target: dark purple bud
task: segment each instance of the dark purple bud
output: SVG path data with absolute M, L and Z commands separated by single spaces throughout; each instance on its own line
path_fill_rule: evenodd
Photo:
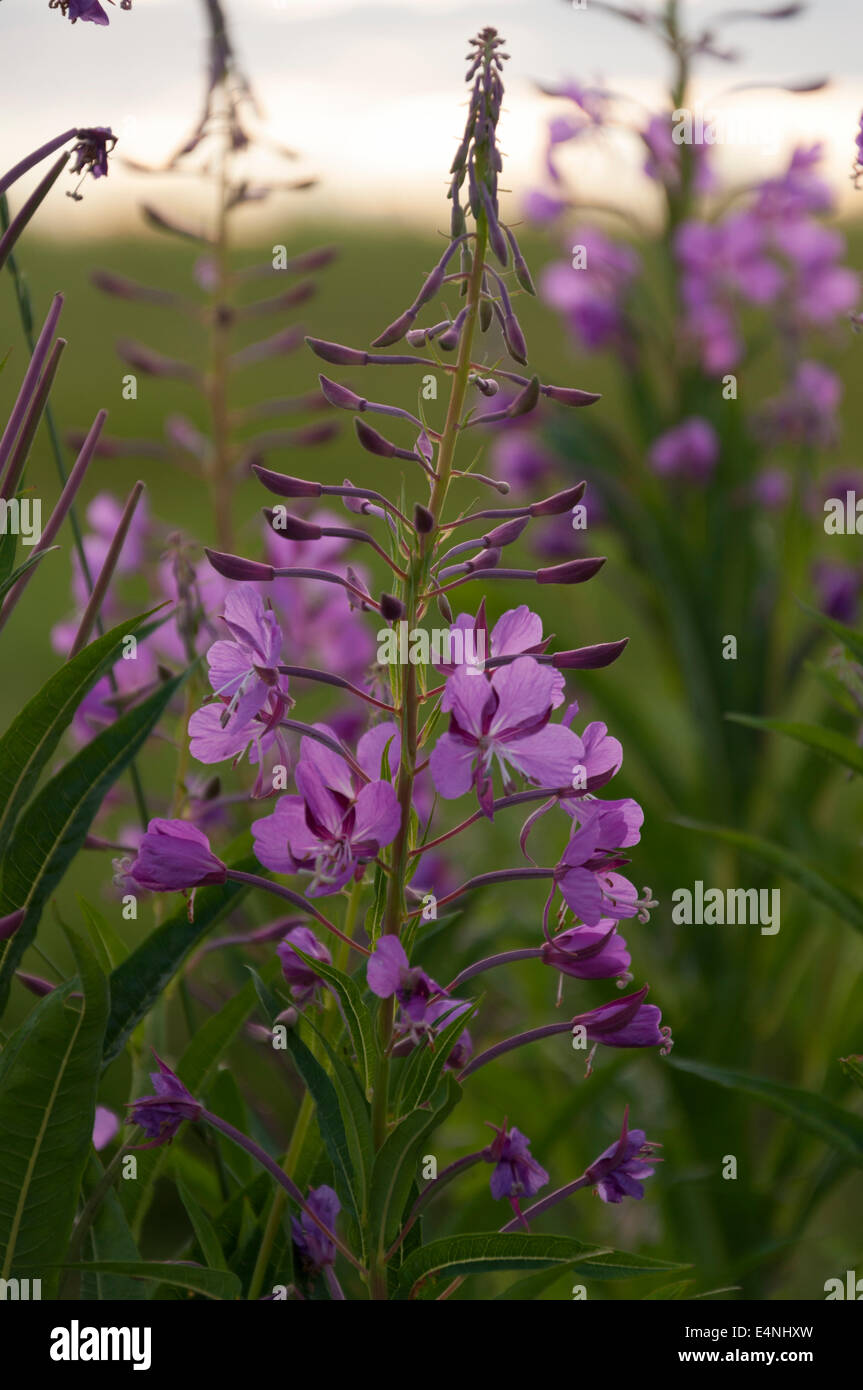
M 540 390 L 538 377 L 533 377 L 528 383 L 515 397 L 506 411 L 507 418 L 515 418 L 530 413 L 537 405 L 539 398 Z
M 372 343 L 372 347 L 385 347 L 401 340 L 416 318 L 416 311 L 411 308 L 407 310 L 381 333 Z
M 508 264 L 508 251 L 507 242 L 499 224 L 493 200 L 485 184 L 480 180 L 479 190 L 487 222 L 489 243 L 497 259 L 505 269 Z
M 512 543 L 519 537 L 529 522 L 530 517 L 518 517 L 504 523 L 486 534 L 483 538 L 488 546 L 495 548 L 503 547 Z
M 275 571 L 272 566 L 218 551 L 205 547 L 205 553 L 210 564 L 219 573 L 229 579 L 240 581 L 272 582 L 275 577 Z
M 387 439 L 378 431 L 361 419 L 356 418 L 354 423 L 358 439 L 363 448 L 369 452 L 380 457 L 391 458 L 395 456 L 397 451 L 397 446 Z
M 434 529 L 435 523 L 435 519 L 433 513 L 427 508 L 421 504 L 415 504 L 413 517 L 415 528 L 419 534 L 428 534 Z
M 335 407 L 352 410 L 363 411 L 367 405 L 367 400 L 359 396 L 345 387 L 321 374 L 319 380 L 323 394 L 328 402 Z
M 365 365 L 370 361 L 368 352 L 355 349 L 336 343 L 307 336 L 305 340 L 307 344 L 316 356 L 329 363 L 342 366 L 351 365 Z
M 483 569 L 494 569 L 498 564 L 501 557 L 501 551 L 497 548 L 491 547 L 483 550 L 476 556 L 464 564 L 464 569 L 470 573 Z
M 264 514 L 270 526 L 276 533 L 294 541 L 310 541 L 320 539 L 323 533 L 321 527 L 317 525 L 290 514 L 282 507 L 273 508 L 263 508 Z
M 514 235 L 507 226 L 504 230 L 513 254 L 514 273 L 519 284 L 528 294 L 535 295 L 536 291 L 529 269 Z
M 492 397 L 496 396 L 499 390 L 499 385 L 497 381 L 492 378 L 482 378 L 477 376 L 473 378 L 473 383 L 482 394 L 487 397 Z
M 6 916 L 0 918 L 0 941 L 5 941 L 12 937 L 20 927 L 24 920 L 26 915 L 26 909 L 22 908 Z
M 32 993 L 38 997 L 43 997 L 54 991 L 56 986 L 43 978 L 20 971 L 15 971 L 16 978 Z
M 322 488 L 320 484 L 282 474 L 266 468 L 257 464 L 253 464 L 252 469 L 264 486 L 276 495 L 293 498 L 300 497 L 318 497 L 322 495 Z
M 439 346 L 446 351 L 453 351 L 457 346 L 467 313 L 466 307 L 459 312 L 456 318 L 440 336 L 438 340 Z
M 453 610 L 445 594 L 440 594 L 437 599 L 438 608 L 445 622 L 452 625 L 454 621 Z
M 525 338 L 517 319 L 515 315 L 511 313 L 504 318 L 503 329 L 505 341 L 511 356 L 522 365 L 527 363 L 527 347 Z
M 593 404 L 601 398 L 601 394 L 577 389 L 552 386 L 542 386 L 541 393 L 548 398 L 565 406 L 578 407 Z
M 390 622 L 400 621 L 406 617 L 407 611 L 405 604 L 395 596 L 385 592 L 380 599 L 380 612 L 385 621 Z
M 558 515 L 569 510 L 579 502 L 584 493 L 586 485 L 583 481 L 578 484 L 555 494 L 544 500 L 530 505 L 529 512 L 532 517 Z
M 613 642 L 603 643 L 553 654 L 550 663 L 559 670 L 576 669 L 600 669 L 613 663 L 621 654 L 630 639 L 626 638 Z
M 536 570 L 536 581 L 541 584 L 573 584 L 583 582 L 593 577 L 605 563 L 605 557 L 595 557 L 575 560 L 551 567 Z

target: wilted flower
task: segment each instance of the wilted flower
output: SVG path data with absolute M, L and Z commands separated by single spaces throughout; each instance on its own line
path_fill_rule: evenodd
M 310 1273 L 316 1273 L 335 1262 L 336 1246 L 324 1233 L 305 1209 L 298 1217 L 291 1217 L 292 1237 L 305 1269 Z M 329 1229 L 334 1230 L 337 1216 L 341 1208 L 339 1198 L 333 1189 L 325 1185 L 309 1189 L 307 1204 Z
M 494 1165 L 490 1181 L 492 1195 L 497 1199 L 507 1198 L 520 1218 L 519 1198 L 523 1196 L 534 1196 L 549 1180 L 548 1174 L 530 1154 L 530 1140 L 515 1127 L 509 1127 L 506 1120 L 501 1128 L 491 1125 L 497 1134 L 491 1145 L 482 1152 L 485 1161 Z
M 660 1146 L 647 1140 L 643 1129 L 628 1131 L 628 1107 L 626 1108 L 620 1139 L 608 1148 L 586 1169 L 584 1174 L 603 1202 L 618 1204 L 626 1196 L 640 1201 L 644 1195 L 642 1179 L 652 1176 L 655 1170 L 653 1164 L 659 1160 L 651 1159 L 652 1151 Z
M 321 943 L 309 927 L 297 926 L 288 931 L 276 950 L 281 961 L 284 978 L 291 988 L 291 996 L 300 1008 L 312 999 L 318 986 L 322 985 L 323 981 L 293 948 L 298 947 L 303 953 L 327 964 L 331 964 L 331 955 L 326 946 Z
M 197 1121 L 204 1108 L 194 1098 L 176 1075 L 160 1058 L 156 1056 L 159 1071 L 150 1075 L 155 1095 L 142 1098 L 134 1102 L 130 1108 L 132 1122 L 140 1126 L 151 1139 L 152 1143 L 142 1146 L 148 1148 L 171 1142 L 184 1120 Z

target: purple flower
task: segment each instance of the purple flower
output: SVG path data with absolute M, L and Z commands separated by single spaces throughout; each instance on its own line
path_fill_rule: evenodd
M 629 880 L 614 872 L 615 867 L 626 861 L 617 852 L 638 842 L 643 813 L 637 802 L 627 799 L 618 802 L 580 801 L 573 803 L 576 815 L 573 832 L 554 874 L 554 879 L 566 903 L 577 917 L 588 926 L 597 927 L 603 918 L 619 919 L 638 915 L 641 908 L 637 892 Z
M 629 978 L 628 969 L 631 961 L 626 942 L 616 931 L 616 922 L 612 919 L 601 919 L 596 927 L 579 926 L 559 933 L 545 942 L 542 948 L 542 961 L 565 975 L 582 979 L 598 979 L 619 976 Z
M 305 955 L 310 956 L 326 964 L 331 964 L 331 955 L 326 946 L 321 943 L 310 928 L 298 925 L 289 931 L 277 948 L 284 977 L 290 987 L 293 1000 L 301 1008 L 313 997 L 318 986 L 322 985 L 323 981 L 293 948 L 298 947 Z
M 624 300 L 630 283 L 639 270 L 639 258 L 629 247 L 611 240 L 593 228 L 579 230 L 573 234 L 573 245 L 584 249 L 578 253 L 584 260 L 576 264 L 556 262 L 546 268 L 540 279 L 540 290 L 545 301 L 562 314 L 572 332 L 587 351 L 596 351 L 611 345 L 625 350 L 626 342 Z
M 549 1180 L 548 1174 L 530 1154 L 530 1141 L 515 1127 L 509 1128 L 506 1121 L 501 1128 L 490 1125 L 496 1132 L 496 1137 L 490 1146 L 483 1151 L 483 1158 L 494 1166 L 490 1181 L 491 1193 L 496 1199 L 507 1198 L 520 1218 L 519 1198 L 523 1196 L 534 1196 Z
M 649 461 L 655 472 L 663 477 L 675 477 L 682 476 L 697 482 L 705 481 L 713 471 L 719 458 L 719 440 L 711 424 L 701 417 L 693 415 L 655 440 L 649 452 Z
M 92 1137 L 92 1142 L 95 1149 L 99 1151 L 106 1147 L 116 1135 L 120 1127 L 120 1122 L 117 1116 L 107 1107 L 97 1105 L 95 1109 L 94 1122 Z
M 640 1201 L 645 1194 L 641 1179 L 652 1176 L 655 1170 L 653 1165 L 657 1160 L 651 1158 L 652 1151 L 660 1145 L 646 1140 L 645 1132 L 639 1129 L 628 1131 L 628 1106 L 626 1107 L 620 1139 L 604 1151 L 585 1171 L 584 1177 L 588 1178 L 603 1202 L 619 1204 L 625 1196 Z
M 482 666 L 487 658 L 527 654 L 544 650 L 548 643 L 543 637 L 542 619 L 524 604 L 514 609 L 507 610 L 493 627 L 489 637 L 483 606 L 476 618 L 467 613 L 460 614 L 450 629 L 450 661 L 434 662 L 437 670 L 449 676 L 462 666 Z M 563 676 L 558 676 L 554 699 L 555 707 L 561 703 L 564 686 Z
M 210 647 L 207 654 L 210 681 L 214 694 L 227 702 L 225 727 L 243 727 L 264 709 L 273 696 L 278 698 L 283 712 L 287 703 L 287 678 L 277 671 L 283 640 L 281 628 L 274 612 L 265 610 L 260 593 L 249 584 L 231 589 L 225 600 L 223 619 L 231 635 L 229 640 L 219 640 Z
M 411 968 L 405 950 L 395 935 L 385 935 L 380 938 L 367 962 L 367 983 L 372 992 L 380 998 L 388 998 L 394 995 L 403 1011 L 412 1022 L 423 1019 L 428 1002 L 432 996 L 440 993 L 440 987 L 419 967 Z
M 357 789 L 349 766 L 340 756 L 307 737 L 303 739 L 295 776 L 299 796 L 282 796 L 269 816 L 252 823 L 256 857 L 265 867 L 287 875 L 305 870 L 315 875 L 307 894 L 317 896 L 334 893 L 354 876 L 359 868 L 393 840 L 400 825 L 400 813 L 396 795 L 390 781 L 370 780 Z M 369 777 L 379 777 L 380 759 L 378 744 L 382 738 L 394 739 L 392 726 L 377 726 L 358 746 L 358 761 L 361 767 L 365 758 L 370 766 L 362 768 Z M 323 724 L 318 727 L 333 736 Z
M 90 172 L 95 179 L 108 175 L 108 155 L 116 144 L 117 140 L 110 128 L 97 127 L 78 130 L 78 139 L 71 152 L 74 158 L 71 170 L 73 174 Z M 93 18 L 93 22 L 103 22 L 90 16 L 81 15 L 80 18 Z M 109 22 L 105 16 L 104 23 Z
M 450 714 L 450 730 L 439 739 L 430 758 L 430 769 L 437 791 L 446 799 L 457 798 L 475 786 L 482 810 L 491 817 L 493 798 L 491 767 L 497 758 L 507 787 L 511 786 L 510 769 L 545 787 L 571 786 L 574 768 L 583 762 L 583 741 L 564 725 L 549 725 L 550 712 L 563 700 L 561 675 L 525 655 L 494 671 L 489 681 L 475 678 L 462 667 L 448 678 L 441 708 Z
M 72 24 L 76 23 L 79 19 L 84 22 L 91 22 L 100 26 L 109 26 L 109 17 L 98 0 L 66 0 L 66 4 L 61 6 Z
M 137 855 L 128 873 L 140 886 L 153 891 L 176 891 L 208 884 L 225 883 L 227 871 L 224 863 L 212 854 L 207 837 L 193 825 L 184 820 L 151 819 L 140 844 Z
M 293 1241 L 300 1255 L 305 1270 L 310 1273 L 316 1273 L 335 1262 L 336 1250 L 335 1244 L 329 1239 L 306 1211 L 302 1211 L 299 1217 L 291 1217 Z M 335 1224 L 341 1205 L 337 1195 L 333 1189 L 325 1184 L 315 1188 L 309 1188 L 307 1204 L 332 1232 L 335 1228 Z
M 639 991 L 609 1002 L 583 1014 L 575 1016 L 571 1021 L 572 1031 L 583 1026 L 588 1041 L 594 1045 L 588 1060 L 588 1072 L 593 1052 L 598 1044 L 610 1047 L 659 1047 L 663 1055 L 667 1055 L 672 1046 L 671 1031 L 667 1025 L 660 1028 L 661 1011 L 657 1006 L 643 1003 L 649 990 L 644 985 Z
M 141 1147 L 150 1148 L 171 1142 L 184 1120 L 196 1121 L 204 1108 L 191 1094 L 172 1070 L 154 1053 L 160 1071 L 150 1074 L 155 1094 L 135 1101 L 130 1108 L 132 1122 L 141 1127 L 150 1138 L 152 1142 Z

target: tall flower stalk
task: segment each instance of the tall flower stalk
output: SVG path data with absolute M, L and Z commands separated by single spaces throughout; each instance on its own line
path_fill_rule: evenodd
M 654 902 L 619 872 L 639 838 L 642 815 L 636 802 L 595 797 L 620 766 L 621 747 L 598 722 L 574 732 L 575 704 L 552 720 L 565 698 L 566 671 L 606 666 L 621 654 L 625 641 L 550 652 L 540 617 L 523 604 L 489 627 L 485 603 L 455 618 L 448 597 L 471 583 L 580 584 L 597 574 L 603 558 L 581 558 L 534 570 L 504 560 L 527 526 L 578 507 L 583 484 L 517 507 L 454 507 L 454 487 L 463 480 L 505 496 L 508 485 L 475 471 L 475 443 L 494 422 L 528 416 L 541 398 L 575 408 L 595 403 L 596 393 L 545 384 L 501 364 L 527 365 L 527 347 L 514 303 L 534 286 L 516 238 L 500 214 L 497 128 L 503 94 L 504 40 L 486 28 L 471 43 L 467 125 L 451 168 L 452 234 L 413 302 L 365 350 L 311 337 L 308 345 L 329 369 L 376 365 L 444 373 L 449 385 L 443 420 L 363 396 L 325 373 L 319 378 L 323 396 L 334 408 L 352 412 L 359 445 L 390 469 L 397 458 L 412 466 L 425 489 L 409 514 L 382 490 L 304 480 L 254 464 L 259 481 L 280 500 L 264 514 L 289 563 L 280 564 L 278 543 L 268 562 L 208 549 L 209 563 L 229 585 L 223 613 L 227 636 L 207 652 L 212 697 L 189 720 L 193 755 L 212 763 L 249 754 L 259 767 L 253 795 L 267 798 L 267 759 L 276 756 L 272 785 L 284 787 L 287 737 L 300 734 L 300 756 L 291 769 L 294 788 L 251 826 L 256 858 L 275 880 L 234 868 L 214 854 L 203 831 L 185 820 L 153 820 L 128 871 L 130 882 L 156 892 L 235 883 L 286 899 L 310 921 L 287 932 L 278 952 L 293 1004 L 261 994 L 271 1026 L 298 1030 L 292 1050 L 320 1115 L 323 1082 L 307 1050 L 369 1140 L 354 1177 L 334 1170 L 335 1189 L 317 1188 L 315 1200 L 329 1217 L 346 1207 L 354 1255 L 372 1300 L 386 1300 L 409 1265 L 417 1199 L 389 1167 L 445 1118 L 473 1073 L 524 1046 L 569 1033 L 591 1069 L 599 1047 L 670 1049 L 670 1032 L 643 987 L 594 1009 L 493 1042 L 474 1058 L 468 1025 L 480 1002 L 456 997 L 415 962 L 428 919 L 482 887 L 541 881 L 547 898 L 538 912 L 544 943 L 476 962 L 455 983 L 532 959 L 568 978 L 629 980 L 630 958 L 617 926 L 625 918 L 647 919 Z M 352 607 L 377 618 L 379 652 L 374 681 L 363 688 L 332 669 L 285 663 L 280 652 L 284 636 L 267 596 L 285 585 L 335 587 Z M 527 865 L 501 868 L 445 889 L 425 856 L 480 822 L 521 808 L 528 812 L 518 841 Z M 529 1226 L 520 1204 L 549 1181 L 523 1133 L 504 1120 L 491 1144 L 447 1166 L 443 1186 L 481 1161 L 492 1164 L 491 1192 L 515 1213 L 499 1238 Z M 337 690 L 353 709 L 341 728 L 362 728 L 362 711 L 375 719 L 355 743 L 330 724 L 296 718 L 308 683 Z M 543 867 L 531 859 L 530 835 L 539 818 L 560 812 L 569 837 L 556 862 Z M 385 655 L 438 613 L 447 651 L 435 657 Z M 387 571 L 383 593 L 361 568 L 331 569 L 334 544 L 371 550 Z M 284 1185 L 266 1221 L 249 1296 L 263 1288 L 287 1191 Z M 326 1275 L 336 1255 L 294 1224 L 294 1243 L 308 1278 Z M 340 499 L 363 525 L 337 525 L 331 515 L 295 513 L 287 504 L 326 496 Z M 282 1170 L 292 1174 L 307 1139 L 311 1111 L 304 1100 Z M 479 810 L 439 833 L 440 804 L 466 796 Z M 461 306 L 425 328 L 420 315 L 441 293 Z M 333 993 L 341 1007 L 315 1026 L 311 1011 L 318 991 Z M 644 1141 L 627 1142 L 625 1130 L 612 1168 L 633 1162 Z M 342 927 L 316 905 L 318 898 L 344 899 Z M 367 422 L 380 415 L 408 438 L 399 444 Z M 540 1210 L 589 1183 L 587 1176 L 540 1204 Z M 632 1183 L 604 1199 L 644 1193 Z M 303 894 L 278 882 L 299 875 Z M 342 1074 L 346 1056 L 358 1077 L 354 1083 Z M 153 1111 L 164 1117 L 161 1082 Z M 380 1191 L 397 1184 L 381 1207 Z

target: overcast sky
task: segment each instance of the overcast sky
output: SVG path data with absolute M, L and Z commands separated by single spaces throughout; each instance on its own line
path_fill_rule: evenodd
M 225 0 L 237 49 L 265 107 L 273 135 L 304 155 L 296 170 L 320 176 L 320 187 L 296 202 L 304 215 L 374 216 L 387 213 L 424 220 L 442 205 L 444 178 L 462 120 L 465 39 L 485 24 L 494 23 L 508 40 L 507 102 L 501 130 L 508 186 L 524 191 L 538 182 L 547 118 L 563 108 L 538 94 L 535 84 L 571 77 L 604 84 L 647 106 L 659 106 L 667 69 L 664 55 L 640 30 L 590 7 L 575 8 L 565 0 L 375 0 Z M 109 124 L 122 136 L 122 149 L 133 158 L 156 162 L 177 144 L 194 120 L 200 104 L 205 38 L 202 0 L 135 0 L 131 13 L 112 8 L 109 28 L 70 23 L 43 0 L 0 0 L 0 39 L 3 56 L 3 166 L 71 124 Z M 849 176 L 856 122 L 863 103 L 863 5 L 860 0 L 814 0 L 804 18 L 786 23 L 745 22 L 723 32 L 742 57 L 734 67 L 705 59 L 694 94 L 708 110 L 731 111 L 716 98 L 731 84 L 831 76 L 830 90 L 803 98 L 743 93 L 732 99 L 734 110 L 754 116 L 768 136 L 758 146 L 728 145 L 718 153 L 728 175 L 770 172 L 797 142 L 825 141 L 830 170 L 846 208 L 854 208 Z M 136 200 L 153 185 L 114 168 L 108 185 L 90 189 L 71 217 L 68 202 L 56 191 L 40 217 L 40 227 L 75 237 L 134 224 Z M 571 168 L 584 193 L 606 197 L 626 189 L 628 201 L 640 207 L 649 193 L 639 173 L 640 156 L 633 145 L 611 143 L 580 156 Z M 691 0 L 690 15 L 703 19 L 743 1 Z

